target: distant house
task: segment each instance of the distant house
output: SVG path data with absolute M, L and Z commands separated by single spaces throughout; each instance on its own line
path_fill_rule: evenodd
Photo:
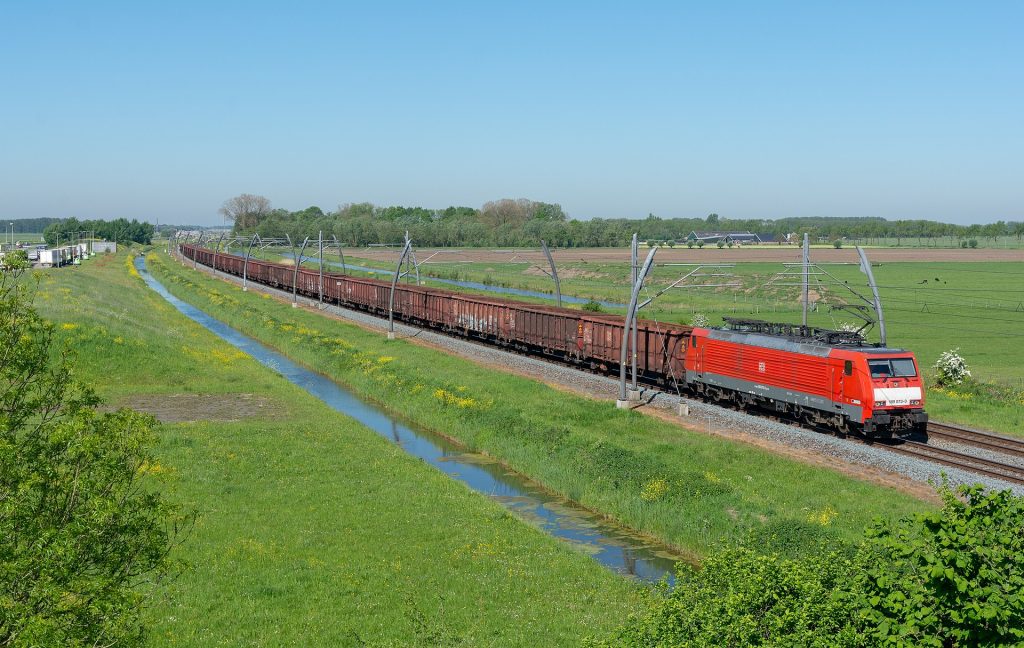
M 758 234 L 747 232 L 702 232 L 692 231 L 685 240 L 695 242 L 702 241 L 706 244 L 716 244 L 721 241 L 727 244 L 730 242 L 742 245 L 753 245 L 763 243 Z

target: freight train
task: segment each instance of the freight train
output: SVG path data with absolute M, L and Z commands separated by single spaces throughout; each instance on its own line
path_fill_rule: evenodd
M 726 329 L 695 327 L 644 320 L 638 321 L 637 358 L 638 377 L 646 384 L 675 389 L 724 404 L 765 410 L 837 431 L 881 438 L 907 432 L 924 432 L 928 418 L 924 408 L 924 388 L 917 361 L 910 351 L 870 344 L 857 334 L 795 325 L 727 318 Z M 395 289 L 393 315 L 396 319 L 420 326 L 601 372 L 618 372 L 625 318 L 399 283 Z M 391 282 L 326 272 L 321 276 L 319 271 L 221 253 L 185 243 L 178 248 L 185 257 L 228 274 L 348 308 L 388 317 Z

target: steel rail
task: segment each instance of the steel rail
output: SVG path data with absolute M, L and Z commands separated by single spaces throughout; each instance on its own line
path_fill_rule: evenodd
M 1010 438 L 992 433 L 960 427 L 955 425 L 933 422 L 929 422 L 927 431 L 929 438 L 937 438 L 952 441 L 966 445 L 1024 458 L 1024 440 Z
M 938 447 L 915 441 L 905 441 L 898 445 L 878 445 L 889 451 L 913 457 L 991 477 L 1015 484 L 1024 484 L 1024 467 L 1016 466 L 986 459 Z

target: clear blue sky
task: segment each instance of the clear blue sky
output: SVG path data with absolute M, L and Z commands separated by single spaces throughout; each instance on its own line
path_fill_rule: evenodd
M 737 218 L 832 215 L 936 219 L 961 223 L 1024 219 L 1024 2 L 609 3 L 191 2 L 174 2 L 4 2 L 0 12 L 0 219 L 40 216 L 135 217 L 164 222 L 214 223 L 222 200 L 242 192 L 259 193 L 288 210 L 366 200 L 380 205 L 474 206 L 505 196 L 559 202 L 574 218 L 720 215 Z

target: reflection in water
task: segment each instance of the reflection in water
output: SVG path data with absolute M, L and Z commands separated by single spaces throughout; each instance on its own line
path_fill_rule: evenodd
M 377 408 L 364 402 L 329 379 L 304 368 L 207 314 L 173 296 L 146 270 L 144 257 L 137 257 L 135 264 L 146 283 L 184 314 L 337 410 L 393 441 L 407 452 L 426 461 L 439 470 L 499 502 L 522 518 L 536 525 L 552 535 L 582 548 L 602 564 L 620 573 L 632 575 L 644 581 L 654 582 L 667 575 L 671 581 L 674 564 L 682 559 L 666 546 L 653 544 L 632 535 L 626 530 L 547 492 L 537 484 L 516 473 L 510 472 L 492 459 L 467 452 L 452 442 L 431 433 L 410 428 Z

